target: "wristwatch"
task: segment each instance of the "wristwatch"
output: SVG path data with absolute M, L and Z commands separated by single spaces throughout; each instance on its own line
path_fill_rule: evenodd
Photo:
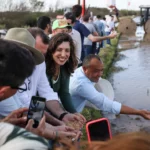
M 65 112 L 61 114 L 58 118 L 59 120 L 63 120 L 61 119 L 65 118 L 63 117 L 69 113 Z

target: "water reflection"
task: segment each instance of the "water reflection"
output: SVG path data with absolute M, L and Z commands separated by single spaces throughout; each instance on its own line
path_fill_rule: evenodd
M 113 73 L 110 79 L 112 81 L 115 92 L 115 99 L 123 104 L 139 109 L 145 109 L 150 110 L 150 68 L 149 70 L 150 64 L 150 45 L 145 45 L 143 44 L 138 47 L 134 49 L 130 49 L 125 51 L 120 52 L 120 54 L 125 56 L 124 59 L 118 60 L 115 64 L 115 66 L 123 68 L 127 68 L 123 70 L 118 72 Z M 117 118 L 115 121 L 117 130 L 121 129 L 123 127 L 125 132 L 130 131 L 136 131 L 140 130 L 140 129 L 148 126 L 149 121 L 144 120 L 143 118 L 137 119 L 137 116 L 130 116 L 121 115 L 121 117 Z

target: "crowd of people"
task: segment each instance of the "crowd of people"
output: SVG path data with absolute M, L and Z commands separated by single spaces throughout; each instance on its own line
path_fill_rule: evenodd
M 111 19 L 109 24 L 104 23 L 105 19 L 102 22 L 99 15 L 96 21 L 89 21 L 92 20 L 88 14 L 83 17 L 83 22 L 80 21 L 82 9 L 81 5 L 74 5 L 71 12 L 66 13 L 63 19 L 57 19 L 52 23 L 48 16 L 42 16 L 37 19 L 37 27 L 33 27 L 28 29 L 24 28 L 13 28 L 9 29 L 4 39 L 0 39 L 0 119 L 0 149 L 13 149 L 17 150 L 26 149 L 37 149 L 42 150 L 50 149 L 54 140 L 60 140 L 79 141 L 82 134 L 81 130 L 86 122 L 85 118 L 81 113 L 87 101 L 89 101 L 101 110 L 110 112 L 116 114 L 122 113 L 123 114 L 140 115 L 146 119 L 150 119 L 150 112 L 145 110 L 138 110 L 121 104 L 108 98 L 102 93 L 98 92 L 94 87 L 94 83 L 98 82 L 103 72 L 104 67 L 102 61 L 92 46 L 97 42 L 101 44 L 104 40 L 108 40 L 116 37 L 116 33 L 110 31 L 114 31 L 114 26 Z M 37 95 L 46 99 L 46 108 L 43 116 L 37 128 L 33 128 L 34 120 L 31 119 L 27 122 L 26 114 L 28 110 L 31 99 L 31 97 Z

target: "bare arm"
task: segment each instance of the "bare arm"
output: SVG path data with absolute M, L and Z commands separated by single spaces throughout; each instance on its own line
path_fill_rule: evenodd
M 122 105 L 121 109 L 120 114 L 129 114 L 136 115 L 140 115 L 140 110 L 137 110 L 133 108 L 129 107 L 125 105 Z
M 138 115 L 146 119 L 150 120 L 150 112 L 146 110 L 139 110 L 123 105 L 122 105 L 120 113 L 123 114 L 136 115 Z
M 56 100 L 50 100 L 46 102 L 46 106 L 48 109 L 49 110 L 55 115 L 57 116 L 55 117 L 58 117 L 63 113 L 65 112 L 58 101 Z
M 91 33 L 88 37 L 88 39 L 89 39 L 93 42 L 99 42 L 103 40 L 115 38 L 116 37 L 116 33 L 111 33 L 110 35 L 106 36 L 101 36 L 103 37 L 99 36 L 93 36 Z
M 46 120 L 46 122 L 50 123 L 50 124 L 55 126 L 64 125 L 64 123 L 51 115 L 47 112 L 45 112 Z
M 99 36 L 100 35 L 96 32 L 93 32 L 94 37 L 95 36 Z

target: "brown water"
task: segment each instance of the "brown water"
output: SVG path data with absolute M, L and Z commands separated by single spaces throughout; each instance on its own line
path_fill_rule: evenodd
M 120 43 L 123 49 L 128 49 L 119 53 L 121 55 L 122 55 L 121 59 L 117 61 L 114 65 L 117 67 L 120 67 L 124 69 L 120 71 L 112 73 L 110 80 L 113 85 L 115 93 L 115 99 L 125 105 L 127 105 L 137 109 L 143 109 L 150 110 L 150 43 L 149 45 L 137 43 L 136 41 L 130 42 L 132 41 L 126 41 L 126 45 L 125 42 L 120 41 Z M 142 118 L 142 117 L 130 115 L 119 115 L 117 118 L 112 120 L 112 130 L 115 135 L 115 133 L 144 130 L 150 132 L 150 121 L 148 121 Z M 135 46 L 135 42 L 136 44 L 138 46 Z

